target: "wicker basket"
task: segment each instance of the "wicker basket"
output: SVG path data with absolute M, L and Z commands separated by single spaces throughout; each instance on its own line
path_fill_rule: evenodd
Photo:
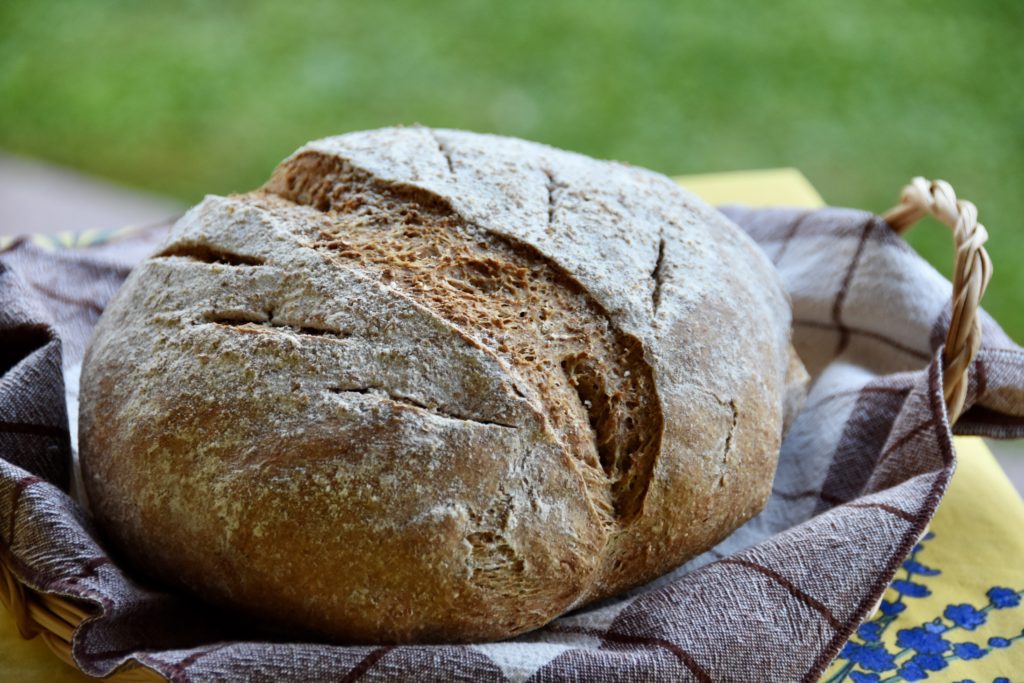
M 984 226 L 977 222 L 977 210 L 972 203 L 958 199 L 949 183 L 916 178 L 903 189 L 899 205 L 882 215 L 894 230 L 901 234 L 927 214 L 933 215 L 952 230 L 956 249 L 951 322 L 943 350 L 944 394 L 951 424 L 955 422 L 963 410 L 967 388 L 967 372 L 981 344 L 981 325 L 977 315 L 979 304 L 992 273 L 991 261 L 983 245 L 988 238 Z M 77 668 L 71 653 L 71 644 L 76 628 L 92 614 L 91 607 L 62 597 L 38 592 L 20 583 L 5 560 L 5 555 L 0 554 L 0 599 L 14 616 L 20 635 L 27 639 L 39 636 L 60 659 Z M 123 682 L 162 681 L 163 677 L 146 667 L 128 664 L 109 676 L 108 680 Z

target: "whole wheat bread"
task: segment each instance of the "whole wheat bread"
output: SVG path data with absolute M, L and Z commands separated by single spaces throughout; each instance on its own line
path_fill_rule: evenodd
M 281 163 L 263 189 L 234 197 L 208 197 L 178 222 L 163 249 L 136 269 L 102 316 L 83 367 L 80 440 L 84 482 L 98 521 L 111 543 L 144 572 L 221 604 L 337 639 L 361 642 L 462 641 L 504 638 L 538 627 L 567 610 L 647 581 L 712 546 L 761 509 L 769 493 L 786 412 L 798 405 L 802 367 L 791 358 L 789 304 L 774 270 L 755 245 L 723 216 L 657 173 L 506 138 L 416 127 L 363 132 L 312 142 Z

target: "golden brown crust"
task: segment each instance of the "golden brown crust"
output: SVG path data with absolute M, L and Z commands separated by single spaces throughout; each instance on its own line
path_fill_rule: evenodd
M 115 545 L 152 574 L 217 602 L 339 639 L 362 642 L 465 641 L 503 638 L 540 626 L 568 609 L 643 583 L 710 547 L 762 508 L 771 485 L 790 364 L 788 304 L 770 264 L 734 226 L 657 175 L 517 141 L 427 129 L 389 129 L 316 142 L 281 164 L 265 190 L 229 199 L 209 197 L 176 225 L 165 249 L 136 270 L 102 317 L 83 369 L 80 439 L 84 478 L 98 521 Z

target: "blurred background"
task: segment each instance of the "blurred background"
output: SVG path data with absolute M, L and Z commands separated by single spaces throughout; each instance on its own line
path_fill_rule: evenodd
M 281 1 L 144 3 L 112 0 L 69 1 L 5 0 L 0 5 L 0 149 L 4 154 L 7 205 L 12 186 L 43 169 L 25 159 L 42 160 L 149 192 L 150 199 L 192 204 L 204 194 L 247 190 L 263 182 L 276 162 L 309 139 L 364 128 L 411 122 L 520 136 L 601 157 L 620 159 L 672 174 L 793 166 L 804 172 L 830 203 L 880 211 L 895 203 L 899 188 L 914 174 L 945 178 L 981 208 L 998 270 L 985 304 L 1017 340 L 1024 340 L 1024 190 L 1024 4 L 1016 0 L 815 3 L 791 0 L 700 3 L 647 0 L 489 3 L 474 1 L 309 2 Z M 952 261 L 949 237 L 934 225 L 912 233 L 910 240 L 945 273 Z M 34 228 L 32 215 L 21 217 L 0 212 L 5 232 Z M 100 227 L 105 215 L 71 210 L 68 219 Z M 42 207 L 60 198 L 48 191 L 31 202 Z
M 980 207 L 997 269 L 985 305 L 1018 341 L 1024 341 L 1024 48 L 1024 4 L 1017 0 L 816 3 L 790 0 L 701 3 L 645 0 L 626 2 L 595 0 L 486 3 L 475 1 L 308 2 L 284 1 L 142 3 L 111 0 L 72 1 L 4 0 L 0 7 L 0 223 L 5 233 L 87 227 L 117 227 L 117 223 L 163 218 L 208 193 L 243 191 L 259 185 L 279 160 L 309 139 L 360 129 L 412 122 L 521 136 L 599 157 L 619 159 L 671 174 L 792 166 L 802 170 L 831 204 L 881 211 L 894 204 L 901 186 L 913 175 L 945 178 Z M 947 275 L 952 259 L 949 236 L 935 224 L 913 231 L 909 240 Z

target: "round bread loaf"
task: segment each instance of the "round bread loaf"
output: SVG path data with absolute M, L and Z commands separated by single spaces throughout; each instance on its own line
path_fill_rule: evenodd
M 163 250 L 137 267 L 104 312 L 83 365 L 80 443 L 84 483 L 97 521 L 112 546 L 144 572 L 217 603 L 337 640 L 363 642 L 468 641 L 505 638 L 540 626 L 567 610 L 651 580 L 718 542 L 764 507 L 784 426 L 791 312 L 778 276 L 754 243 L 722 216 L 660 174 L 508 138 L 415 127 L 362 132 L 312 142 L 281 163 L 265 187 L 245 195 L 206 198 L 175 225 Z

